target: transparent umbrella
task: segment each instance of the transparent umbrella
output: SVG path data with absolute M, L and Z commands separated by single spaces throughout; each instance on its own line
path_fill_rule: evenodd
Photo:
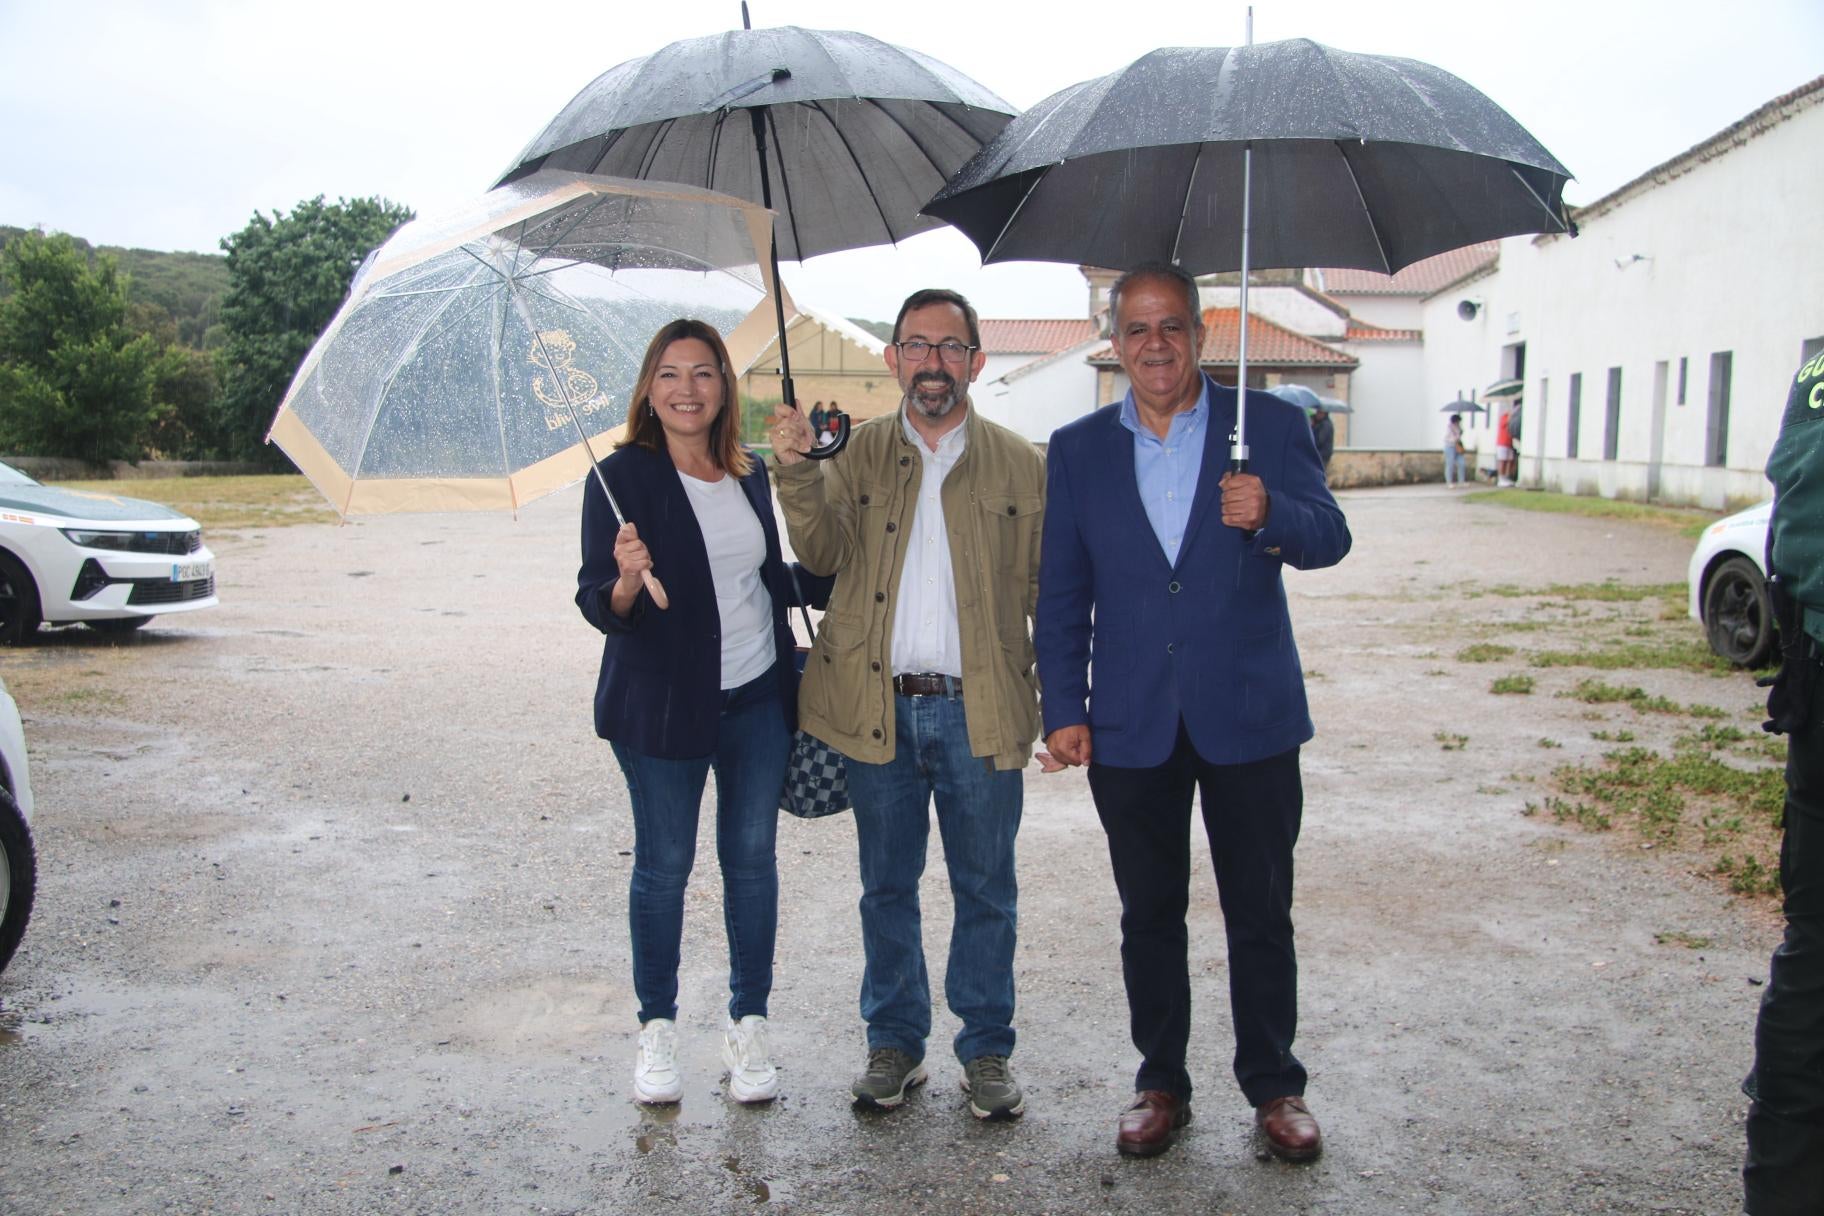
M 682 315 L 701 318 L 725 333 L 738 376 L 770 338 L 769 213 L 754 203 L 691 188 L 545 170 L 452 210 L 408 223 L 368 258 L 342 307 L 299 368 L 268 434 L 342 514 L 517 508 L 588 475 L 614 430 L 624 423 L 645 345 L 662 324 Z

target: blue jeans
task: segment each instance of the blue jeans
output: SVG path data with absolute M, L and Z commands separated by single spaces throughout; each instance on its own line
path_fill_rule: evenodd
M 921 933 L 919 886 L 925 866 L 931 805 L 934 801 L 955 906 L 945 983 L 948 1008 L 963 1024 L 954 1041 L 955 1056 L 964 1063 L 984 1055 L 1011 1055 L 1015 1038 L 1013 1028 L 1017 885 L 1014 844 L 1023 806 L 1022 772 L 994 770 L 992 759 L 971 756 L 963 700 L 958 695 L 896 697 L 895 758 L 879 765 L 847 760 L 848 783 L 855 810 L 863 891 L 860 907 L 866 964 L 860 999 L 870 1049 L 892 1047 L 922 1060 L 931 1027 L 931 1001 Z
M 627 781 L 635 826 L 635 848 L 629 900 L 634 985 L 642 1023 L 655 1018 L 675 1019 L 685 886 L 694 863 L 699 807 L 708 771 L 714 766 L 717 782 L 717 846 L 730 965 L 730 1018 L 767 1014 L 777 925 L 778 883 L 775 849 L 779 797 L 790 744 L 773 671 L 725 693 L 714 753 L 685 761 L 652 757 L 617 742 L 611 745 Z
M 1467 455 L 1453 446 L 1444 446 L 1443 451 L 1446 484 L 1464 482 L 1466 478 Z

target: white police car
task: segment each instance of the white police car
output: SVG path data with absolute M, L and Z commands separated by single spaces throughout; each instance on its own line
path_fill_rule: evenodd
M 1688 564 L 1688 613 L 1703 624 L 1709 645 L 1717 655 L 1744 667 L 1758 666 L 1769 657 L 1777 639 L 1764 565 L 1772 502 L 1764 503 L 1721 519 L 1705 529 Z
M 19 644 L 42 624 L 82 623 L 101 633 L 126 633 L 144 626 L 154 615 L 195 610 L 216 606 L 214 555 L 202 543 L 200 527 L 194 520 L 160 504 L 115 495 L 46 487 L 8 465 L 0 464 L 0 644 Z
M 35 893 L 35 856 L 29 828 L 32 799 L 25 745 L 18 710 L 4 684 L 0 684 L 0 970 L 4 969 L 19 944 L 31 912 Z

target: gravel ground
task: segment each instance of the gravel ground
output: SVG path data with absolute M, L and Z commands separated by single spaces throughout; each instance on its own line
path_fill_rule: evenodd
M 68 629 L 0 658 L 27 725 L 38 804 L 39 902 L 20 954 L 0 979 L 0 1211 L 11 1213 L 561 1213 L 773 1211 L 815 1213 L 1723 1213 L 1738 1211 L 1743 1072 L 1775 922 L 1694 873 L 1692 860 L 1522 814 L 1556 764 L 1598 756 L 1594 730 L 1625 728 L 1660 746 L 1691 723 L 1553 696 L 1590 672 L 1539 668 L 1532 696 L 1490 696 L 1491 678 L 1525 666 L 1457 662 L 1469 641 L 1565 641 L 1623 608 L 1471 593 L 1498 584 L 1680 581 L 1691 542 L 1655 527 L 1476 506 L 1438 486 L 1344 493 L 1357 547 L 1338 569 L 1288 577 L 1319 735 L 1305 750 L 1306 809 L 1297 907 L 1303 988 L 1300 1046 L 1328 1149 L 1307 1168 L 1266 1160 L 1228 1071 L 1227 976 L 1213 882 L 1200 862 L 1192 908 L 1197 1119 L 1171 1154 L 1145 1163 L 1118 1159 L 1111 1138 L 1136 1062 L 1127 1040 L 1112 881 L 1083 774 L 1029 775 L 1021 848 L 1020 1070 L 1030 1110 L 1018 1123 L 982 1125 L 968 1117 L 947 1043 L 956 1022 L 938 1011 L 931 1085 L 890 1116 L 854 1114 L 845 1087 L 863 1057 L 853 828 L 848 819 L 781 825 L 782 927 L 772 1016 L 785 1096 L 768 1108 L 740 1108 L 722 1097 L 716 1051 L 727 977 L 708 816 L 688 904 L 681 1020 L 688 1088 L 680 1108 L 648 1113 L 627 1100 L 634 1020 L 624 913 L 632 836 L 623 783 L 589 716 L 598 642 L 572 607 L 577 491 L 536 504 L 519 519 L 439 515 L 214 535 L 223 604 L 114 644 Z M 1758 722 L 1752 678 L 1653 670 L 1603 676 Z M 940 984 L 950 905 L 937 855 L 927 869 L 927 946 Z M 1701 950 L 1656 942 L 1667 933 L 1708 940 Z

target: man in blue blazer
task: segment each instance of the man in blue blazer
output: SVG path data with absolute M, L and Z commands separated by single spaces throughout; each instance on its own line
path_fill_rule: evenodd
M 1122 275 L 1111 292 L 1114 350 L 1133 387 L 1126 398 L 1056 431 L 1050 443 L 1035 644 L 1048 749 L 1059 762 L 1086 765 L 1122 903 L 1122 956 L 1133 1040 L 1143 1058 L 1135 1080 L 1136 1100 L 1120 1117 L 1116 1148 L 1134 1157 L 1163 1153 L 1190 1118 L 1191 1079 L 1185 1063 L 1191 1015 L 1186 930 L 1192 792 L 1198 789 L 1227 931 L 1237 1079 L 1276 1155 L 1308 1161 L 1321 1151 L 1321 1134 L 1303 1099 L 1307 1073 L 1292 1051 L 1297 1009 L 1292 904 L 1293 852 L 1303 810 L 1298 747 L 1313 736 L 1281 575 L 1283 566 L 1312 570 L 1340 562 L 1352 544 L 1302 411 L 1266 393 L 1250 392 L 1247 403 L 1248 472 L 1227 471 L 1238 394 L 1201 374 L 1203 328 L 1195 280 L 1175 266 L 1149 264 Z

